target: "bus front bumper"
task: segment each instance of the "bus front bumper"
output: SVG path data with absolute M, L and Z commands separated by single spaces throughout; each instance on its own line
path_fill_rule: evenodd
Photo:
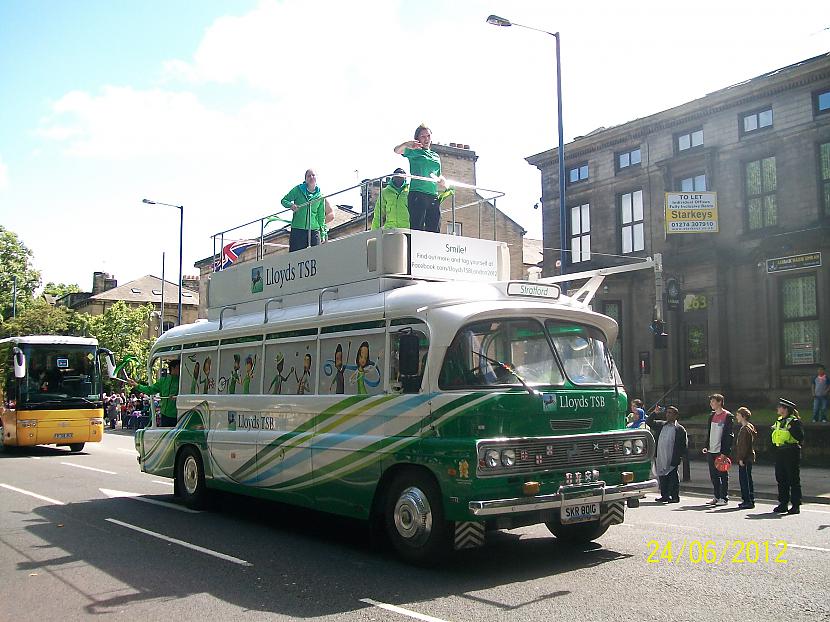
M 646 481 L 610 486 L 606 486 L 602 481 L 590 486 L 582 486 L 560 487 L 559 492 L 551 494 L 515 498 L 484 501 L 469 501 L 469 510 L 474 516 L 487 517 L 498 516 L 543 510 L 549 510 L 554 509 L 561 510 L 564 505 L 575 503 L 607 502 L 625 500 L 632 498 L 641 498 L 648 492 L 654 492 L 658 490 L 658 483 L 656 479 L 651 479 Z

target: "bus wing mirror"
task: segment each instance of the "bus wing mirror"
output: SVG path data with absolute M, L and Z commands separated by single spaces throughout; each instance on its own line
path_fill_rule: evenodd
M 401 376 L 417 376 L 419 371 L 419 367 L 420 345 L 418 336 L 411 332 L 400 335 L 399 348 L 399 356 L 400 372 Z
M 99 351 L 99 355 L 102 354 L 105 356 L 105 362 L 107 370 L 107 374 L 108 378 L 116 378 L 116 366 L 114 360 L 114 355 L 111 351 L 107 349 L 101 348 Z
M 16 379 L 23 379 L 26 375 L 26 357 L 22 350 L 18 348 L 14 348 L 13 351 L 14 374 Z

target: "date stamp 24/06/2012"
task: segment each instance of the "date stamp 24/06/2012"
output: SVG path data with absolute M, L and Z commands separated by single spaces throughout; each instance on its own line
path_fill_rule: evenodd
M 668 563 L 675 564 L 684 562 L 694 564 L 747 564 L 770 563 L 784 564 L 788 563 L 784 556 L 788 545 L 786 541 L 727 540 L 721 543 L 711 540 L 684 540 L 680 543 L 670 540 L 663 543 L 656 540 L 650 540 L 646 543 L 649 550 L 646 559 L 646 563 Z

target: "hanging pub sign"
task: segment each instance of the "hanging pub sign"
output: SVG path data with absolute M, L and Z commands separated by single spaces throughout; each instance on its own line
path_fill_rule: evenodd
M 768 274 L 791 270 L 821 267 L 821 252 L 815 252 L 785 257 L 766 259 L 766 265 Z
M 668 310 L 677 310 L 680 308 L 682 295 L 678 281 L 674 278 L 669 278 L 666 282 L 666 302 Z

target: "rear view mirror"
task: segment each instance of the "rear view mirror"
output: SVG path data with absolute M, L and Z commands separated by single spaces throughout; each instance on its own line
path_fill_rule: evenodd
M 100 348 L 98 352 L 100 356 L 102 353 L 105 357 L 105 361 L 107 372 L 107 378 L 116 378 L 116 366 L 114 361 L 114 357 L 113 353 L 109 350 L 104 348 Z
M 13 348 L 13 358 L 14 374 L 16 379 L 23 379 L 26 375 L 26 358 L 22 350 L 18 348 Z
M 402 377 L 413 376 L 417 376 L 419 371 L 419 362 L 420 348 L 419 339 L 416 334 L 411 332 L 400 335 L 399 343 L 399 355 L 400 373 Z

